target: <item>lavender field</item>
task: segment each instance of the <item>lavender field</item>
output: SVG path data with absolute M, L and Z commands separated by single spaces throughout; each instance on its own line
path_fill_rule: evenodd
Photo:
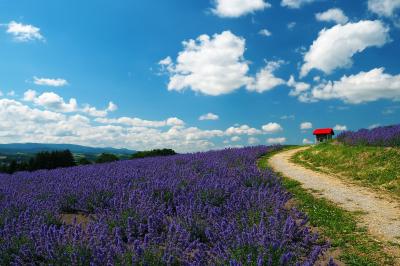
M 312 265 L 328 246 L 306 227 L 307 219 L 304 214 L 286 207 L 290 196 L 282 186 L 279 178 L 270 170 L 258 170 L 256 163 L 257 158 L 278 147 L 259 147 L 232 149 L 159 158 L 151 158 L 97 165 L 31 172 L 20 172 L 13 175 L 0 175 L 0 265 L 297 265 Z
M 375 146 L 396 147 L 400 147 L 400 124 L 394 125 L 374 128 L 372 129 L 361 129 L 357 131 L 346 131 L 338 135 L 337 139 L 341 142 L 350 145 L 360 145 Z

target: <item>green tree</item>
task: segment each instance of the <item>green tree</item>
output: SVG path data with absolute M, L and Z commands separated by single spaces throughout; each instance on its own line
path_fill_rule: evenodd
M 134 153 L 131 157 L 131 159 L 143 158 L 147 157 L 164 156 L 168 156 L 177 154 L 174 150 L 170 149 L 154 149 L 150 151 L 140 151 L 136 153 Z
M 96 163 L 104 163 L 118 161 L 119 159 L 116 155 L 108 153 L 103 153 L 96 158 Z

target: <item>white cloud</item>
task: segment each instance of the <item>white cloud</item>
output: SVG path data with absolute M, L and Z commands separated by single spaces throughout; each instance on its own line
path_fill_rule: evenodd
M 284 115 L 280 117 L 280 119 L 285 120 L 290 120 L 288 119 L 293 120 L 295 119 L 295 115 L 291 114 L 293 115 Z
M 286 138 L 284 137 L 280 137 L 276 138 L 268 138 L 267 141 L 268 144 L 282 144 L 286 142 Z
M 274 72 L 276 70 L 283 64 L 283 61 L 268 61 L 270 62 L 266 62 L 266 66 L 259 71 L 256 75 L 256 77 L 249 82 L 246 88 L 250 91 L 255 91 L 259 93 L 265 92 L 285 83 L 286 82 L 282 79 L 275 77 Z
M 231 139 L 232 142 L 237 142 L 241 140 L 242 139 L 238 136 L 233 136 Z
M 244 60 L 245 43 L 244 39 L 233 34 L 229 31 L 225 31 L 220 34 L 216 34 L 211 37 L 207 35 L 201 35 L 195 40 L 183 41 L 184 50 L 179 53 L 176 64 L 164 58 L 159 64 L 167 70 L 170 76 L 168 90 L 182 91 L 188 88 L 194 91 L 213 96 L 229 93 L 240 88 L 249 82 L 249 77 L 246 76 L 249 69 L 248 62 Z
M 7 94 L 7 96 L 11 96 L 12 97 L 16 95 L 15 91 L 13 90 L 9 91 Z
M 81 107 L 77 105 L 70 106 L 70 102 L 65 102 L 63 98 L 54 93 L 45 93 L 38 95 L 35 91 L 31 90 L 24 93 L 25 102 L 4 98 L 0 98 L 0 143 L 21 142 L 68 143 L 103 147 L 107 146 L 120 147 L 142 150 L 169 147 L 181 152 L 187 152 L 214 149 L 226 147 L 215 144 L 217 140 L 227 138 L 233 141 L 237 141 L 244 136 L 248 137 L 247 141 L 251 144 L 259 143 L 256 135 L 266 134 L 261 130 L 245 125 L 236 125 L 223 130 L 216 129 L 206 130 L 195 127 L 187 127 L 184 121 L 176 117 L 171 117 L 164 120 L 146 120 L 139 118 L 122 117 L 116 118 L 100 117 L 94 118 L 86 115 Z M 71 108 L 83 114 L 70 112 Z
M 314 2 L 316 0 L 282 0 L 281 2 L 281 6 L 287 7 L 290 8 L 299 8 L 304 5 L 310 3 Z
M 341 9 L 337 8 L 333 8 L 321 13 L 317 13 L 315 16 L 318 21 L 333 22 L 337 24 L 343 24 L 347 23 L 349 19 L 348 18 Z
M 188 89 L 207 95 L 215 96 L 230 93 L 242 87 L 246 87 L 249 91 L 263 92 L 285 83 L 282 79 L 275 77 L 273 73 L 284 61 L 274 61 L 266 62 L 266 66 L 259 71 L 255 77 L 248 76 L 249 66 L 249 62 L 245 60 L 244 56 L 245 48 L 245 39 L 237 36 L 229 31 L 225 31 L 220 34 L 216 34 L 211 37 L 207 35 L 201 35 L 195 40 L 183 41 L 184 50 L 179 53 L 175 64 L 169 56 L 159 62 L 161 69 L 169 74 L 168 90 L 182 91 Z
M 34 84 L 39 85 L 48 86 L 59 87 L 68 85 L 68 84 L 67 80 L 59 78 L 55 79 L 45 78 L 39 78 L 35 76 L 34 79 Z
M 379 124 L 373 124 L 368 127 L 368 129 L 373 129 L 381 126 L 381 124 L 377 123 Z
M 116 111 L 118 108 L 118 106 L 114 103 L 111 101 L 110 101 L 106 110 L 112 112 Z
M 268 37 L 272 35 L 272 33 L 267 29 L 263 29 L 259 31 L 259 34 L 263 36 Z
M 296 82 L 293 75 L 291 75 L 289 81 L 287 82 L 287 86 L 294 88 L 289 92 L 290 97 L 291 96 L 297 96 L 306 91 L 310 89 L 310 85 L 308 83 L 302 82 Z
M 129 117 L 121 117 L 119 118 L 99 118 L 95 119 L 95 121 L 100 123 L 107 124 L 116 124 L 135 127 L 154 127 L 154 128 L 170 126 L 182 126 L 185 124 L 182 120 L 175 117 L 172 117 L 165 120 L 160 121 L 150 120 L 146 120 L 134 117 L 133 118 Z
M 376 68 L 366 72 L 361 72 L 355 75 L 344 76 L 338 81 L 331 82 L 331 81 L 313 88 L 312 92 L 309 97 L 318 100 L 340 99 L 347 103 L 357 104 L 367 102 L 375 101 L 381 99 L 400 100 L 400 75 L 393 75 L 384 73 L 384 68 Z
M 301 69 L 301 78 L 307 75 L 311 69 L 318 69 L 328 74 L 337 68 L 348 67 L 352 65 L 352 56 L 357 53 L 361 52 L 369 47 L 380 47 L 389 41 L 388 28 L 379 20 L 373 21 L 360 21 L 356 23 L 348 23 L 344 25 L 336 25 L 329 29 L 324 29 L 319 32 L 319 36 L 313 43 L 304 57 L 304 63 Z
M 283 129 L 281 125 L 277 123 L 271 122 L 267 124 L 262 126 L 262 130 L 267 133 L 271 134 L 276 133 L 282 131 L 283 131 Z
M 337 124 L 333 129 L 337 131 L 346 131 L 347 130 L 347 126 L 345 125 L 341 125 Z
M 213 13 L 221 17 L 239 17 L 257 11 L 263 10 L 272 6 L 264 0 L 215 0 L 215 7 L 216 8 L 212 9 Z
M 35 97 L 36 99 L 36 93 L 37 95 L 36 91 L 30 89 L 26 91 L 25 90 L 23 100 L 26 101 L 32 101 L 30 102 L 34 101 Z
M 206 113 L 208 114 L 201 115 L 199 118 L 200 121 L 207 120 L 218 120 L 219 118 L 219 116 L 215 114 L 211 113 Z
M 304 138 L 302 142 L 302 143 L 306 145 L 309 144 L 313 144 L 313 142 L 312 141 L 307 139 L 308 138 Z
M 113 125 L 111 124 L 101 124 L 99 125 L 89 118 L 85 116 L 77 114 L 70 115 L 47 110 L 43 110 L 31 107 L 15 100 L 5 99 L 0 99 L 0 119 L 2 122 L 0 125 L 0 143 L 15 142 L 70 143 L 76 144 L 105 147 L 106 146 L 123 147 L 140 150 L 167 147 L 173 148 L 179 151 L 190 151 L 207 150 L 215 147 L 215 145 L 210 139 L 224 136 L 224 132 L 219 130 L 203 130 L 193 127 L 172 126 L 168 128 L 159 128 Z M 164 121 L 165 124 L 181 124 L 177 118 L 171 118 Z
M 26 42 L 35 40 L 39 40 L 43 41 L 44 39 L 40 32 L 40 28 L 34 27 L 36 26 L 26 24 L 18 23 L 14 21 L 11 21 L 11 22 L 7 24 L 7 33 L 11 34 L 13 36 L 14 40 L 21 42 Z
M 254 137 L 250 137 L 249 139 L 248 137 L 248 144 L 253 145 L 257 144 L 258 142 L 259 144 L 259 139 L 258 139 Z
M 95 107 L 91 106 L 87 104 L 81 108 L 79 107 L 76 99 L 72 98 L 67 102 L 60 96 L 53 92 L 45 92 L 38 96 L 36 91 L 29 89 L 24 93 L 23 100 L 29 102 L 33 102 L 35 105 L 43 107 L 47 109 L 59 112 L 67 113 L 74 112 L 82 112 L 95 117 L 104 117 L 110 112 L 117 110 L 117 106 L 113 102 L 109 102 L 108 107 L 103 110 L 99 110 Z
M 312 123 L 310 122 L 304 122 L 300 124 L 300 129 L 303 130 L 312 129 L 313 127 Z
M 86 104 L 82 110 L 82 111 L 87 114 L 94 117 L 104 117 L 108 114 L 107 109 L 105 110 L 99 110 L 95 107 L 91 106 L 87 104 L 87 106 Z
M 262 134 L 262 131 L 258 129 L 250 127 L 247 125 L 240 125 L 242 126 L 238 126 L 228 127 L 230 128 L 226 129 L 225 134 L 229 136 L 232 135 L 253 135 Z
M 76 112 L 78 109 L 78 107 L 76 99 L 72 98 L 67 102 L 65 102 L 63 98 L 57 94 L 53 92 L 45 92 L 40 95 L 34 98 L 33 101 L 36 105 L 42 106 L 49 109 L 61 112 Z M 25 100 L 29 99 L 26 97 L 24 97 Z M 30 92 L 27 94 L 32 93 L 33 96 L 33 92 Z
M 400 0 L 368 0 L 368 9 L 372 12 L 378 14 L 379 16 L 383 16 L 390 17 L 394 16 L 395 11 L 400 8 Z
M 291 30 L 295 27 L 297 23 L 295 22 L 290 22 L 287 24 L 287 28 L 290 30 Z

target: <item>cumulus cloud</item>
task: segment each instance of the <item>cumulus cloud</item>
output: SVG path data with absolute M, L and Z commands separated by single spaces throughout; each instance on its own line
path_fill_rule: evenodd
M 38 85 L 47 86 L 59 87 L 68 85 L 68 84 L 67 80 L 59 78 L 54 79 L 46 78 L 39 78 L 35 76 L 34 79 L 34 84 Z
M 346 131 L 347 130 L 347 126 L 345 125 L 341 125 L 337 124 L 333 129 L 337 131 Z
M 368 129 L 373 129 L 381 126 L 381 124 L 377 123 L 378 124 L 373 124 L 368 127 Z
M 19 23 L 14 21 L 11 21 L 11 22 L 7 24 L 7 33 L 12 35 L 14 40 L 20 42 L 25 42 L 37 40 L 44 41 L 44 37 L 42 36 L 40 32 L 40 28 L 36 27 L 32 25 Z
M 219 118 L 219 116 L 215 114 L 211 113 L 206 113 L 208 114 L 201 115 L 199 118 L 200 121 L 207 120 L 218 120 Z
M 259 93 L 265 92 L 285 83 L 284 79 L 279 78 L 274 75 L 274 71 L 278 69 L 283 63 L 283 61 L 268 61 L 270 62 L 266 62 L 266 66 L 263 68 L 257 73 L 255 78 L 250 79 L 248 84 L 247 85 L 247 89 L 250 91 L 255 91 Z
M 270 134 L 275 133 L 282 131 L 283 131 L 283 129 L 281 125 L 277 123 L 271 122 L 267 124 L 262 126 L 262 130 L 265 132 Z
M 36 91 L 30 89 L 24 92 L 23 100 L 27 102 L 33 102 L 35 105 L 43 107 L 47 109 L 59 112 L 67 113 L 74 112 L 82 112 L 95 117 L 104 117 L 110 112 L 117 110 L 117 105 L 112 102 L 109 102 L 108 106 L 105 110 L 100 110 L 95 107 L 91 106 L 87 104 L 82 107 L 79 107 L 76 99 L 74 98 L 69 99 L 69 101 L 65 101 L 61 96 L 53 92 L 45 92 L 39 95 L 38 95 Z
M 2 122 L 0 125 L 0 142 L 32 142 L 69 143 L 94 146 L 106 146 L 123 147 L 140 150 L 157 148 L 170 147 L 182 152 L 204 150 L 215 148 L 215 144 L 210 139 L 224 136 L 224 132 L 220 130 L 202 130 L 195 127 L 173 126 L 176 125 L 182 125 L 182 121 L 177 118 L 170 118 L 163 121 L 163 124 L 171 126 L 158 128 L 143 126 L 105 124 L 99 123 L 83 115 L 78 114 L 62 113 L 31 107 L 19 101 L 1 98 L 0 101 L 0 119 Z
M 301 7 L 306 4 L 314 2 L 316 0 L 282 0 L 281 2 L 281 6 L 287 7 L 290 8 L 297 9 Z
M 289 80 L 286 85 L 293 88 L 289 93 L 290 96 L 297 96 L 306 91 L 310 89 L 310 84 L 303 82 L 296 82 L 293 75 L 291 75 Z
M 330 81 L 319 85 L 314 88 L 309 96 L 311 99 L 321 100 L 340 99 L 347 103 L 357 104 L 367 102 L 375 101 L 381 99 L 396 100 L 400 100 L 400 75 L 393 75 L 384 73 L 385 68 L 376 68 L 366 72 L 361 72 L 355 75 L 344 76 L 339 80 L 334 82 Z
M 0 99 L 0 143 L 13 142 L 28 142 L 69 143 L 102 147 L 106 146 L 123 147 L 139 150 L 169 147 L 181 152 L 187 152 L 214 149 L 224 147 L 217 144 L 216 140 L 226 138 L 235 142 L 247 135 L 249 144 L 259 143 L 256 136 L 266 134 L 263 130 L 254 128 L 247 125 L 236 125 L 223 130 L 216 129 L 206 130 L 195 127 L 188 127 L 183 120 L 176 117 L 171 117 L 164 120 L 149 120 L 133 117 L 121 117 L 117 118 L 99 117 L 94 117 L 77 105 L 66 107 L 70 102 L 64 101 L 62 97 L 52 93 L 44 93 L 39 95 L 33 90 L 25 91 L 23 101 L 3 98 Z M 80 113 L 69 112 L 71 108 Z
M 45 92 L 40 95 L 33 98 L 33 102 L 38 105 L 53 110 L 61 112 L 76 112 L 78 109 L 78 105 L 76 99 L 72 98 L 67 102 L 65 102 L 63 98 L 57 94 L 53 92 Z M 32 95 L 36 95 L 36 92 L 28 92 L 28 96 L 30 94 Z M 26 98 L 24 93 L 24 95 L 24 99 L 29 99 L 27 96 Z
M 273 34 L 267 29 L 261 29 L 259 32 L 260 35 L 267 37 L 271 36 Z
M 285 82 L 274 76 L 273 72 L 283 63 L 279 61 L 266 62 L 266 66 L 259 71 L 255 77 L 248 76 L 249 66 L 249 62 L 244 58 L 245 46 L 245 39 L 235 35 L 229 31 L 225 31 L 220 34 L 216 34 L 212 36 L 202 35 L 195 40 L 183 41 L 184 50 L 179 53 L 175 63 L 169 56 L 159 62 L 162 70 L 169 74 L 168 90 L 182 91 L 188 89 L 207 95 L 215 96 L 230 93 L 242 87 L 246 87 L 248 90 L 260 92 L 267 91 Z
M 36 91 L 30 89 L 24 92 L 23 100 L 25 101 L 28 101 L 33 102 L 36 97 L 36 93 L 37 95 Z
M 262 131 L 258 129 L 250 127 L 247 125 L 240 125 L 242 126 L 238 126 L 228 127 L 230 128 L 226 129 L 225 134 L 229 136 L 232 135 L 253 135 L 262 134 Z
M 315 16 L 318 21 L 333 22 L 337 24 L 343 24 L 347 23 L 349 19 L 348 18 L 341 9 L 337 8 L 332 8 L 324 12 L 318 13 Z
M 176 64 L 166 59 L 159 62 L 161 66 L 166 68 L 170 76 L 168 90 L 182 91 L 187 88 L 208 95 L 219 95 L 229 93 L 247 84 L 249 80 L 247 73 L 249 69 L 248 62 L 244 60 L 245 43 L 244 39 L 235 35 L 229 31 L 225 31 L 220 34 L 216 34 L 211 37 L 207 35 L 201 35 L 195 40 L 183 41 L 184 50 L 179 53 Z
M 303 130 L 312 129 L 313 127 L 312 123 L 310 122 L 304 122 L 300 124 L 300 129 Z
M 112 112 L 116 111 L 118 108 L 118 106 L 114 103 L 111 101 L 110 101 L 106 110 Z
M 300 76 L 303 77 L 307 75 L 311 69 L 318 69 L 328 74 L 337 68 L 348 67 L 352 65 L 352 56 L 357 53 L 359 53 L 369 47 L 380 47 L 389 41 L 388 29 L 380 20 L 370 21 L 366 20 L 355 23 L 348 23 L 344 25 L 336 25 L 329 29 L 324 29 L 319 32 L 319 36 L 313 43 L 304 57 L 304 63 L 301 68 Z
M 396 10 L 400 8 L 400 0 L 368 0 L 368 9 L 372 12 L 380 16 L 390 17 L 394 16 Z
M 290 30 L 291 30 L 295 27 L 297 23 L 295 22 L 290 22 L 287 24 L 287 28 Z
M 242 139 L 238 136 L 233 136 L 231 139 L 232 142 L 237 142 L 241 140 Z
M 286 138 L 284 137 L 280 137 L 276 138 L 268 138 L 267 141 L 268 144 L 282 144 L 286 142 Z
M 159 121 L 155 120 L 146 120 L 134 117 L 122 117 L 118 118 L 99 118 L 95 119 L 95 121 L 100 123 L 107 124 L 116 124 L 135 127 L 154 127 L 154 128 L 170 126 L 182 126 L 185 124 L 184 121 L 178 118 L 174 117 L 168 118 L 169 119 Z
M 214 0 L 214 4 L 215 6 L 212 10 L 213 13 L 221 17 L 239 17 L 257 11 L 263 10 L 272 6 L 269 3 L 263 0 Z

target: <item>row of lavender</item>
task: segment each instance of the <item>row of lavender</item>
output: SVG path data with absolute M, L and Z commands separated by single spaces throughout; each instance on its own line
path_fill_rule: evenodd
M 400 147 L 400 125 L 394 125 L 392 126 L 379 127 L 368 130 L 369 129 L 362 129 L 354 132 L 352 131 L 346 131 L 338 135 L 337 139 L 341 142 L 350 145 L 366 145 L 371 146 Z
M 297 210 L 284 208 L 290 196 L 283 188 L 278 177 L 270 170 L 260 171 L 256 165 L 256 158 L 276 148 L 268 147 L 254 147 L 174 156 L 165 158 L 153 158 L 52 170 L 43 170 L 30 173 L 26 172 L 0 176 L 0 265 L 214 265 L 312 265 L 326 247 L 305 225 L 308 219 Z M 67 218 L 74 215 L 79 218 L 71 223 Z

